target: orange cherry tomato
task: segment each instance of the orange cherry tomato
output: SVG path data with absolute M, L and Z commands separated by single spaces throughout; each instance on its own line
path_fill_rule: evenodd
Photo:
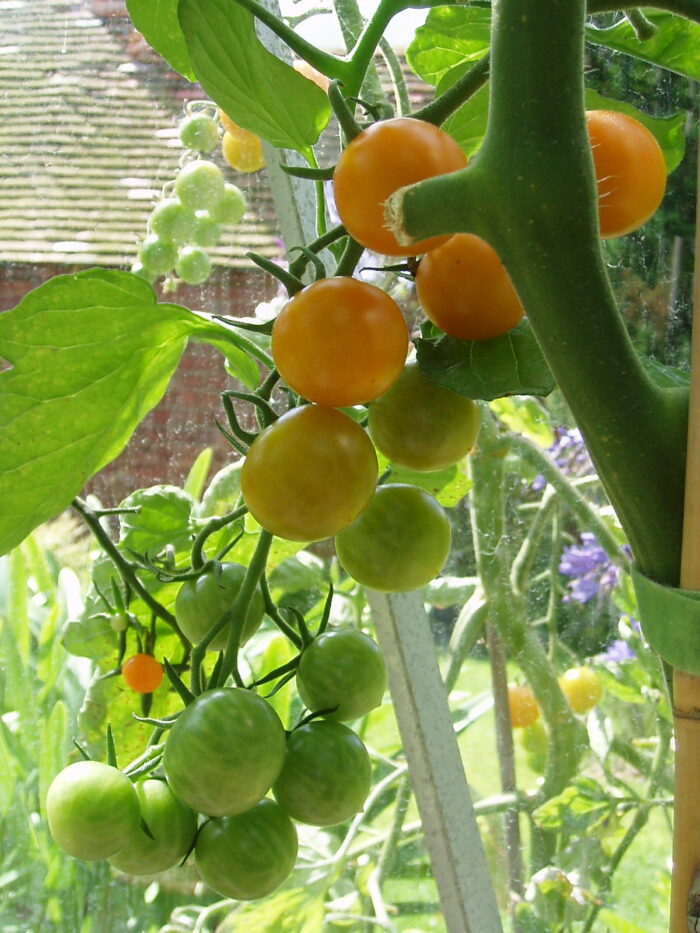
M 328 91 L 330 84 L 329 78 L 321 73 L 309 63 L 301 59 L 293 60 L 293 69 L 317 85 L 324 92 Z
M 586 113 L 587 128 L 590 139 L 598 191 L 600 237 L 609 238 L 625 235 L 642 226 L 656 211 L 664 196 L 667 174 L 663 153 L 654 135 L 634 118 L 620 112 L 604 110 L 593 110 Z
M 237 124 L 221 110 L 219 116 L 224 132 L 221 143 L 222 154 L 227 163 L 235 170 L 244 173 L 250 173 L 257 172 L 265 166 L 265 159 L 260 138 L 255 134 L 244 129 Z
M 484 240 L 472 234 L 459 234 L 452 237 L 443 245 L 424 256 L 419 265 L 416 280 L 417 296 L 428 319 L 447 334 L 462 340 L 483 340 L 500 336 L 515 326 L 523 316 L 523 308 L 507 272 L 495 250 Z
M 153 656 L 143 653 L 137 653 L 125 661 L 122 666 L 122 676 L 129 687 L 137 692 L 146 694 L 155 691 L 161 684 L 163 677 L 163 666 Z
M 384 202 L 397 189 L 425 179 L 464 168 L 468 159 L 454 140 L 436 126 L 414 118 L 400 117 L 378 122 L 366 129 L 351 141 L 340 156 L 333 177 L 334 192 L 337 209 L 342 222 L 350 235 L 364 246 L 378 253 L 393 256 L 411 256 L 423 253 L 446 241 L 449 237 L 434 237 L 406 246 L 401 246 L 385 225 Z
M 276 368 L 287 385 L 304 398 L 325 406 L 336 407 L 351 406 L 372 400 L 389 388 L 399 378 L 408 352 L 409 332 L 401 312 L 395 301 L 376 286 L 344 276 L 338 276 L 319 280 L 295 295 L 282 310 L 273 326 L 271 351 Z
M 524 728 L 537 721 L 540 715 L 540 710 L 533 692 L 530 687 L 523 685 L 508 685 L 508 699 L 511 723 L 514 728 Z
M 375 451 L 368 435 L 356 421 L 334 408 L 309 405 L 290 410 L 259 434 L 249 450 L 241 472 L 241 489 L 244 500 L 254 518 L 271 534 L 295 541 L 312 541 L 330 537 L 354 520 L 367 505 L 376 487 L 378 467 Z

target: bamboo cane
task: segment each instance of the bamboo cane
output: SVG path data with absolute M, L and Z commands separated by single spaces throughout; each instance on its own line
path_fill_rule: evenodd
M 700 678 L 677 670 L 674 674 L 674 715 L 676 755 L 672 890 L 671 896 L 670 933 L 700 932 Z M 695 268 L 693 295 L 693 318 L 691 360 L 691 377 L 683 536 L 680 580 L 681 588 L 700 591 L 700 237 L 697 232 L 700 222 L 700 197 L 696 209 Z M 700 193 L 700 157 L 698 163 L 698 189 Z

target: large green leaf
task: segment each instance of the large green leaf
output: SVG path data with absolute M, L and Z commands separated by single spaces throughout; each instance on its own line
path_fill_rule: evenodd
M 472 63 L 481 58 L 489 50 L 491 18 L 490 10 L 486 8 L 457 6 L 442 6 L 430 10 L 424 25 L 418 28 L 414 38 L 406 52 L 406 58 L 410 68 L 427 83 L 436 86 L 448 72 L 466 62 Z
M 190 336 L 217 343 L 232 339 L 227 329 L 208 317 L 175 305 L 157 304 L 155 294 L 146 281 L 128 273 L 95 269 L 75 274 L 57 276 L 28 294 L 15 308 L 0 315 L 0 356 L 10 364 L 0 374 L 0 428 L 4 436 L 0 454 L 0 554 L 9 550 L 39 524 L 55 516 L 68 505 L 90 477 L 118 455 L 141 420 L 160 400 Z
M 184 36 L 181 30 L 177 14 L 178 0 L 126 0 L 127 10 L 134 26 L 141 33 L 152 48 L 157 52 L 171 65 L 173 69 L 191 81 L 196 81 Z
M 253 15 L 233 0 L 179 0 L 179 15 L 194 70 L 205 91 L 233 121 L 277 147 L 294 149 L 303 152 L 315 143 L 329 120 L 330 110 L 327 95 L 314 84 L 267 50 L 257 38 Z
M 491 400 L 510 395 L 547 395 L 554 387 L 555 382 L 528 322 L 524 320 L 506 334 L 490 340 L 476 341 L 461 341 L 445 335 L 436 338 L 416 340 L 417 356 L 421 369 L 434 381 L 462 395 L 475 399 Z
M 700 80 L 700 25 L 682 17 L 661 11 L 645 9 L 643 14 L 658 28 L 654 36 L 640 40 L 630 22 L 625 17 L 611 27 L 603 28 L 587 27 L 587 37 L 592 43 L 604 45 L 614 50 L 626 53 L 696 80 Z
M 489 87 L 485 84 L 461 106 L 442 124 L 442 128 L 454 138 L 467 156 L 473 155 L 481 145 L 487 126 L 489 103 Z M 437 89 L 438 94 L 453 84 L 466 70 L 468 66 L 464 65 L 450 71 L 440 83 Z
M 682 160 L 685 152 L 685 127 L 686 115 L 683 111 L 669 117 L 654 117 L 647 114 L 625 101 L 604 97 L 589 87 L 586 91 L 586 109 L 614 110 L 632 117 L 646 127 L 654 135 L 662 149 L 668 173 L 672 172 Z

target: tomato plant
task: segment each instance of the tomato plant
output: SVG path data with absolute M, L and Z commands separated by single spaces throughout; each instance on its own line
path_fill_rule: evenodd
M 52 781 L 47 792 L 46 813 L 51 834 L 58 845 L 69 854 L 84 860 L 100 860 L 115 855 L 124 847 L 138 830 L 141 819 L 138 796 L 130 779 L 113 766 L 94 761 L 79 761 L 67 766 Z
M 241 473 L 241 491 L 250 512 L 263 528 L 281 537 L 301 541 L 312 541 L 330 537 L 354 519 L 369 502 L 376 484 L 378 467 L 374 449 L 366 432 L 346 414 L 331 408 L 310 405 L 290 410 L 260 433 L 249 449 Z
M 476 442 L 480 423 L 479 410 L 475 402 L 435 383 L 423 374 L 416 362 L 406 364 L 398 379 L 386 392 L 370 404 L 368 410 L 368 431 L 377 449 L 395 465 L 419 472 L 440 470 L 451 466 L 464 459 Z
M 243 192 L 238 186 L 226 181 L 223 195 L 218 204 L 208 212 L 211 219 L 220 224 L 227 224 L 234 225 L 239 223 L 243 217 L 247 209 L 247 202 Z
M 285 751 L 285 733 L 280 720 L 273 708 L 261 697 L 244 688 L 221 688 L 203 692 L 184 709 L 169 732 L 163 756 L 165 773 L 173 793 L 186 805 L 199 812 L 212 816 L 223 816 L 241 813 L 253 806 L 267 793 L 282 767 Z
M 238 900 L 251 900 L 263 897 L 273 892 L 290 875 L 296 859 L 298 843 L 294 825 L 283 809 L 271 799 L 265 798 L 250 809 L 238 815 L 209 820 L 198 833 L 195 849 L 195 857 L 197 868 L 203 880 L 220 895 Z
M 394 300 L 378 287 L 346 276 L 337 276 L 319 280 L 294 296 L 275 320 L 272 332 L 272 355 L 277 369 L 287 385 L 304 398 L 321 405 L 333 407 L 352 406 L 375 398 L 387 389 L 399 376 L 407 355 L 409 334 L 402 313 Z
M 122 665 L 122 676 L 129 687 L 137 692 L 145 694 L 151 693 L 159 687 L 163 678 L 163 665 L 152 656 L 144 653 L 138 653 L 128 658 Z
M 367 507 L 354 522 L 336 535 L 336 551 L 340 564 L 348 574 L 361 584 L 383 592 L 399 592 L 413 590 L 425 585 L 437 576 L 447 560 L 451 543 L 451 529 L 448 517 L 437 501 L 427 492 L 417 487 L 404 484 L 388 484 L 379 487 Z
M 572 711 L 578 714 L 586 713 L 598 703 L 602 696 L 602 684 L 599 676 L 592 668 L 585 666 L 568 669 L 559 679 L 559 684 Z
M 540 715 L 540 709 L 533 692 L 528 685 L 508 685 L 508 701 L 511 723 L 514 728 L 525 728 L 537 721 Z
M 458 234 L 422 258 L 416 277 L 416 289 L 422 308 L 429 320 L 447 334 L 461 340 L 483 340 L 500 336 L 514 327 L 523 316 L 523 308 L 507 272 L 496 252 L 485 240 L 472 234 Z
M 384 202 L 397 189 L 424 179 L 462 169 L 468 164 L 464 153 L 451 137 L 434 125 L 412 118 L 397 117 L 372 124 L 349 143 L 340 156 L 333 177 L 334 196 L 341 221 L 352 237 L 369 249 L 389 256 L 413 256 L 430 250 L 446 241 L 447 237 L 433 237 L 405 246 L 400 245 L 385 225 Z
M 174 611 L 177 622 L 183 632 L 193 644 L 199 643 L 236 599 L 245 577 L 246 568 L 236 562 L 225 562 L 203 573 L 195 579 L 183 582 L 176 597 Z M 262 594 L 258 588 L 251 598 L 241 630 L 240 644 L 244 644 L 258 629 L 263 619 L 265 608 Z M 231 622 L 229 623 L 208 643 L 208 650 L 221 651 L 225 649 Z
M 386 669 L 382 653 L 375 641 L 365 634 L 355 629 L 340 628 L 324 632 L 316 637 L 304 650 L 297 670 L 296 683 L 302 701 L 312 711 L 326 710 L 325 717 L 332 720 L 347 721 L 362 717 L 380 704 L 386 688 Z
M 197 827 L 197 815 L 177 799 L 163 779 L 148 778 L 134 784 L 140 807 L 141 817 L 148 829 L 148 834 L 141 825 L 136 828 L 128 842 L 114 855 L 107 859 L 112 866 L 125 873 L 133 875 L 149 875 L 165 871 L 175 866 L 186 856 L 193 844 Z
M 352 730 L 338 722 L 327 720 L 314 720 L 293 730 L 287 740 L 287 750 L 283 767 L 273 786 L 273 793 L 277 801 L 290 816 L 297 821 L 317 826 L 330 826 L 343 822 L 357 813 L 362 807 L 371 787 L 371 762 L 364 744 Z
M 663 153 L 654 135 L 642 124 L 629 115 L 617 111 L 593 110 L 586 112 L 587 127 L 591 145 L 598 191 L 598 206 L 600 234 L 603 238 L 619 237 L 636 230 L 655 213 L 664 196 L 667 173 Z
M 167 274 L 174 267 L 177 257 L 177 251 L 174 243 L 163 240 L 154 235 L 148 235 L 142 244 L 138 253 L 138 258 L 146 273 L 154 277 Z

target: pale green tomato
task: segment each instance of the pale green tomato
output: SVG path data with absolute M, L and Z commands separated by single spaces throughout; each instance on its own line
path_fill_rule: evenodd
M 243 191 L 237 186 L 231 183 L 226 183 L 223 197 L 217 206 L 210 211 L 210 215 L 217 223 L 228 225 L 233 225 L 238 224 L 243 217 L 247 209 L 247 202 Z
M 175 264 L 177 257 L 177 248 L 171 243 L 165 242 L 153 235 L 149 235 L 144 241 L 139 251 L 138 258 L 146 274 L 155 277 L 169 273 Z
M 212 263 L 208 254 L 198 246 L 186 246 L 179 253 L 175 267 L 176 274 L 184 282 L 191 285 L 201 284 L 208 278 L 212 270 Z
M 153 210 L 150 221 L 152 233 L 164 242 L 178 244 L 189 242 L 196 227 L 196 217 L 193 211 L 187 208 L 176 198 L 166 198 L 158 203 Z
M 213 220 L 207 211 L 202 211 L 197 213 L 196 218 L 196 223 L 191 236 L 191 242 L 196 246 L 205 248 L 214 246 L 218 243 L 221 236 L 221 226 L 217 221 Z
M 218 166 L 209 161 L 199 159 L 185 165 L 180 171 L 175 181 L 175 194 L 185 206 L 195 211 L 200 210 L 210 210 L 216 207 L 223 197 L 225 186 L 224 176 Z
M 179 125 L 179 138 L 183 145 L 189 149 L 200 152 L 209 152 L 218 146 L 219 142 L 218 122 L 204 113 L 197 113 L 184 119 Z

